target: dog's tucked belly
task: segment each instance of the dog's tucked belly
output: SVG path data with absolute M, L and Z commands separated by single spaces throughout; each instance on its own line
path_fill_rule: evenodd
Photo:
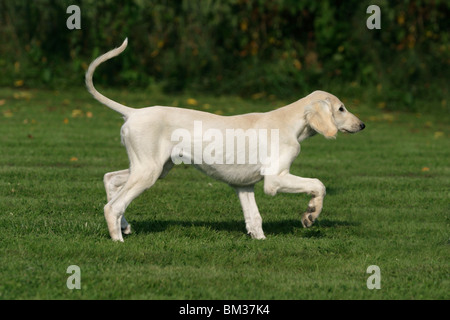
M 226 183 L 233 186 L 243 186 L 252 185 L 259 181 L 263 179 L 263 177 L 261 174 L 261 166 L 257 164 L 234 164 L 230 165 L 224 164 L 218 166 L 216 165 L 209 165 L 204 163 L 202 164 L 194 164 L 194 167 L 211 177 Z

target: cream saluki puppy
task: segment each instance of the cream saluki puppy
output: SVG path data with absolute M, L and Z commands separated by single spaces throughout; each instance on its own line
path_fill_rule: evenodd
M 267 113 L 255 113 L 233 116 L 221 116 L 201 111 L 170 107 L 157 106 L 135 109 L 120 104 L 100 94 L 94 87 L 92 80 L 94 71 L 101 63 L 118 55 L 127 48 L 127 38 L 122 45 L 99 57 L 91 63 L 86 74 L 86 83 L 88 91 L 100 102 L 123 115 L 125 120 L 121 130 L 122 141 L 126 148 L 130 163 L 130 169 L 107 173 L 104 177 L 104 181 L 108 202 L 103 209 L 110 235 L 113 240 L 123 241 L 123 235 L 132 232 L 123 215 L 128 205 L 145 190 L 151 187 L 159 178 L 163 178 L 174 165 L 174 155 L 179 156 L 189 163 L 193 162 L 195 167 L 210 176 L 228 184 L 236 190 L 243 210 L 247 232 L 255 239 L 264 239 L 262 221 L 254 196 L 254 185 L 259 181 L 264 180 L 264 192 L 272 196 L 280 192 L 291 193 L 308 193 L 311 197 L 306 212 L 302 215 L 301 220 L 304 227 L 310 227 L 322 211 L 323 201 L 326 191 L 325 186 L 317 179 L 297 177 L 289 173 L 290 166 L 300 151 L 300 142 L 318 132 L 327 138 L 335 138 L 338 131 L 354 133 L 364 129 L 365 125 L 345 108 L 344 104 L 334 95 L 319 90 L 291 104 Z M 178 130 L 196 136 L 195 122 L 202 124 L 204 130 L 212 130 L 217 140 L 221 133 L 225 137 L 230 129 L 246 131 L 252 130 L 267 133 L 276 144 L 265 144 L 266 151 L 276 158 L 271 158 L 277 165 L 267 174 L 267 163 L 261 160 L 235 164 L 234 145 L 232 155 L 215 150 L 216 162 L 199 160 L 195 150 L 205 145 L 205 141 L 199 142 L 195 140 L 185 148 L 175 149 L 179 144 L 179 139 L 174 139 L 174 133 Z M 248 159 L 256 149 L 249 147 L 243 151 Z

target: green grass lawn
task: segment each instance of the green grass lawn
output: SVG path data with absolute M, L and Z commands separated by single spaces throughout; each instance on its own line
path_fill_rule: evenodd
M 300 176 L 319 178 L 328 188 L 320 220 L 310 229 L 302 229 L 299 215 L 307 209 L 308 197 L 302 194 L 280 194 L 272 198 L 264 194 L 261 183 L 257 185 L 256 195 L 267 240 L 253 240 L 246 236 L 243 214 L 233 189 L 202 174 L 191 167 L 179 165 L 131 204 L 126 214 L 134 232 L 121 244 L 110 240 L 103 214 L 106 199 L 102 179 L 106 172 L 128 168 L 128 159 L 118 136 L 123 120 L 119 115 L 98 103 L 82 88 L 70 92 L 0 89 L 0 299 L 450 299 L 449 229 L 450 153 L 448 116 L 386 112 L 371 103 L 341 96 L 350 111 L 358 115 L 368 127 L 356 135 L 342 134 L 332 141 L 316 136 L 303 142 L 301 153 L 291 168 L 292 173 Z M 107 96 L 134 107 L 158 104 L 194 108 L 227 115 L 270 110 L 288 103 L 274 98 L 244 100 L 240 98 L 197 95 L 168 96 L 155 91 L 126 91 L 103 90 Z M 72 264 L 81 268 L 81 290 L 69 290 L 66 285 L 67 269 Z M 381 290 L 369 290 L 366 285 L 369 265 L 378 265 L 381 272 Z

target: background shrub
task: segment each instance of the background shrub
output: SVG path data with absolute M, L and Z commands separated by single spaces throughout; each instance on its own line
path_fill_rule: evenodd
M 0 66 L 3 72 L 0 82 L 1 86 L 47 87 L 53 88 L 82 84 L 83 75 L 90 61 L 100 54 L 120 44 L 128 36 L 130 47 L 126 53 L 113 60 L 97 75 L 96 83 L 107 85 L 120 85 L 145 87 L 158 83 L 167 91 L 197 90 L 218 93 L 275 95 L 297 97 L 312 90 L 339 86 L 373 91 L 393 108 L 417 110 L 417 98 L 432 97 L 442 102 L 438 109 L 446 108 L 447 88 L 442 85 L 449 77 L 450 48 L 448 19 L 450 5 L 448 1 L 362 1 L 354 0 L 338 1 L 274 0 L 270 1 L 230 0 L 226 1 L 102 0 L 80 0 L 76 1 L 58 0 L 14 1 L 0 0 Z M 76 3 L 81 9 L 81 30 L 67 30 L 66 25 L 66 7 Z M 381 30 L 368 30 L 366 9 L 372 3 L 381 7 Z

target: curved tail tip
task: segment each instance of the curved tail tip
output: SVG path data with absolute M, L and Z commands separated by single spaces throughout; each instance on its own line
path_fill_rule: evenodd
M 128 43 L 128 38 L 125 38 L 124 42 L 122 43 L 121 47 L 125 46 L 126 47 Z

